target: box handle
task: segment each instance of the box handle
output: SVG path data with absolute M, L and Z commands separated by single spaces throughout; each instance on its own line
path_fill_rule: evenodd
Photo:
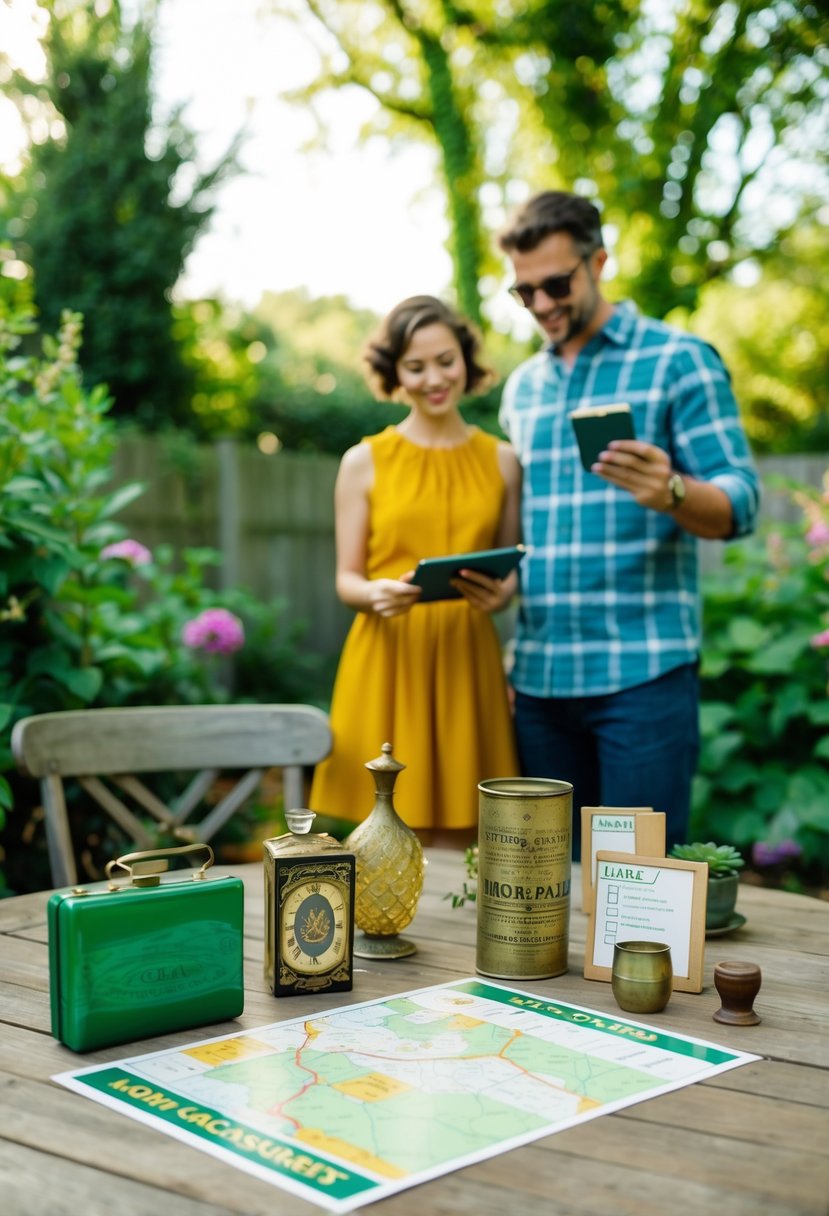
M 113 870 L 118 867 L 126 871 L 130 879 L 129 885 L 137 887 L 148 887 L 160 885 L 160 875 L 169 869 L 169 864 L 166 859 L 172 856 L 203 851 L 206 855 L 200 867 L 191 875 L 194 880 L 204 879 L 206 870 L 214 864 L 214 854 L 211 847 L 204 843 L 194 843 L 178 847 L 162 848 L 153 850 L 129 853 L 107 863 L 105 870 L 110 892 L 122 889 L 114 880 L 112 874 Z

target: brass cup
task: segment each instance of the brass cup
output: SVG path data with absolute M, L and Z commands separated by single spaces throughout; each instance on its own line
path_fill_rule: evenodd
M 670 948 L 667 944 L 647 941 L 629 941 L 615 943 L 611 982 L 613 994 L 620 1008 L 631 1013 L 654 1013 L 663 1010 L 669 1001 L 672 990 L 673 977 Z

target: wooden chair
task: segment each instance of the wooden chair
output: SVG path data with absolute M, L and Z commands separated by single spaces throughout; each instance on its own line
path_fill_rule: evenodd
M 112 787 L 120 791 L 182 841 L 208 842 L 255 790 L 265 769 L 283 767 L 285 804 L 288 808 L 304 806 L 302 767 L 322 760 L 331 750 L 331 732 L 326 714 L 314 707 L 290 704 L 252 705 L 118 708 L 45 713 L 19 720 L 12 731 L 12 750 L 20 771 L 40 781 L 53 885 L 60 887 L 77 884 L 77 872 L 65 799 L 64 778 L 75 778 L 98 805 L 118 823 L 136 848 L 153 848 L 156 842 L 147 827 Z M 135 774 L 162 773 L 193 774 L 182 793 L 165 805 Z M 222 771 L 244 770 L 232 789 L 197 823 L 185 823 Z

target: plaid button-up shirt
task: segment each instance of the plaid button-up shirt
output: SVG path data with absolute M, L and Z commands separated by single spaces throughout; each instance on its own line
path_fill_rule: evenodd
M 678 526 L 671 515 L 639 506 L 630 494 L 583 470 L 569 413 L 577 408 L 629 402 L 637 437 L 665 449 L 675 470 L 721 487 L 732 504 L 735 537 L 751 532 L 759 504 L 759 482 L 725 367 L 714 349 L 698 338 L 639 314 L 631 303 L 619 304 L 604 328 L 587 343 L 569 369 L 550 347 L 530 358 L 510 376 L 504 390 L 500 420 L 524 468 L 522 527 L 529 550 L 521 566 L 521 595 L 512 682 L 521 692 L 540 697 L 574 697 L 614 692 L 648 681 L 697 658 L 701 641 L 696 539 Z

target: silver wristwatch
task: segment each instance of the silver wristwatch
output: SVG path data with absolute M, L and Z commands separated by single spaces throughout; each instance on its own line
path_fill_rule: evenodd
M 672 500 L 671 510 L 675 510 L 681 506 L 685 499 L 686 495 L 686 487 L 682 477 L 679 473 L 673 472 L 669 478 L 667 484 Z

